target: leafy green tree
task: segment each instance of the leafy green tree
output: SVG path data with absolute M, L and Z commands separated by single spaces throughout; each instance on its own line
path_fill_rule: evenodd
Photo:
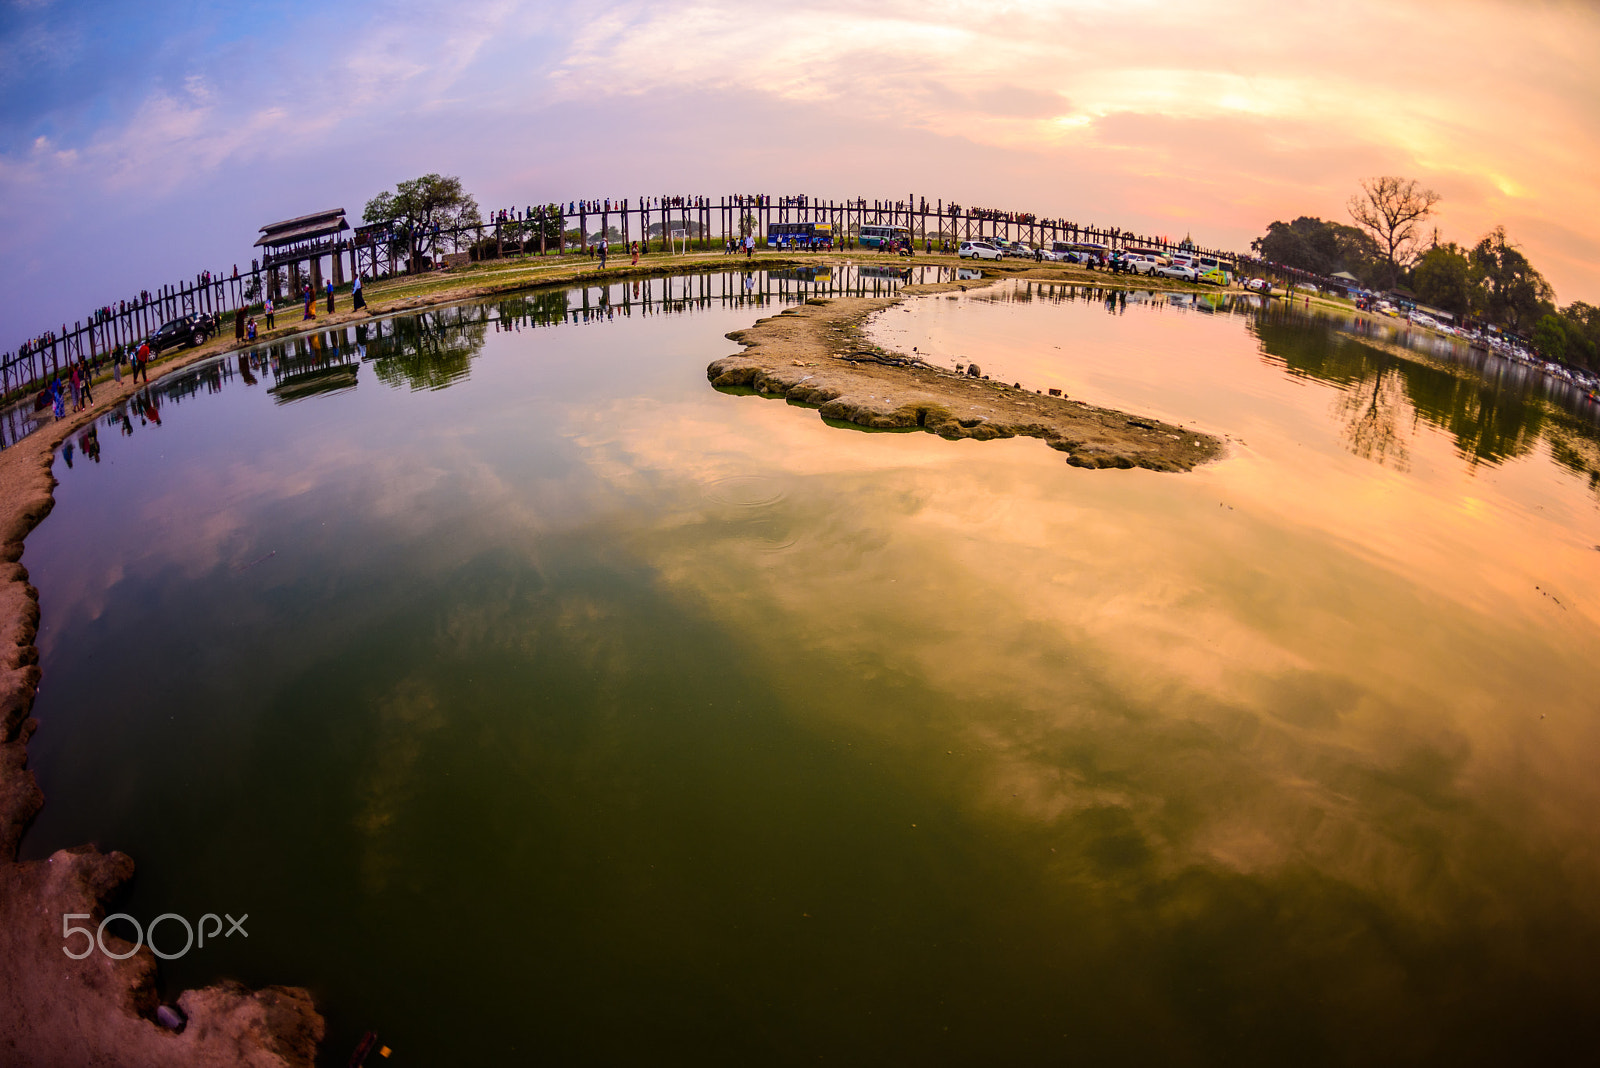
M 1576 302 L 1561 311 L 1560 318 L 1566 337 L 1567 359 L 1592 369 L 1600 369 L 1600 308 L 1583 302 Z
M 1411 287 L 1423 303 L 1451 312 L 1459 318 L 1469 315 L 1473 309 L 1473 301 L 1480 288 L 1472 263 L 1465 251 L 1453 243 L 1436 246 L 1423 255 L 1414 268 L 1411 279 Z
M 535 210 L 534 226 L 530 234 L 536 241 L 542 234 L 548 247 L 557 247 L 561 241 L 563 225 L 563 208 L 554 202 Z
M 1531 329 L 1545 313 L 1552 310 L 1553 289 L 1518 248 L 1509 242 L 1503 226 L 1498 226 L 1474 247 L 1469 257 L 1480 282 L 1481 306 L 1486 317 L 1492 322 L 1519 333 Z
M 1348 203 L 1349 213 L 1357 225 L 1371 236 L 1387 265 L 1386 279 L 1389 286 L 1396 286 L 1403 271 L 1415 256 L 1421 221 L 1429 216 L 1441 198 L 1438 193 L 1420 186 L 1416 180 L 1391 175 L 1362 180 L 1360 194 L 1351 197 Z
M 1346 270 L 1371 285 L 1379 259 L 1377 248 L 1368 235 L 1357 228 L 1330 222 L 1314 217 L 1302 216 L 1290 222 L 1275 221 L 1269 225 L 1266 235 L 1253 241 L 1252 248 L 1265 259 L 1286 266 L 1324 275 Z
M 434 255 L 444 234 L 457 228 L 481 226 L 482 221 L 475 198 L 463 191 L 460 178 L 430 174 L 398 183 L 396 190 L 382 192 L 370 200 L 362 211 L 367 224 L 387 224 L 407 243 L 413 270 L 417 268 L 421 255 Z
M 1560 317 L 1552 313 L 1547 313 L 1540 318 L 1534 328 L 1532 340 L 1536 351 L 1547 360 L 1564 361 L 1567 354 L 1567 335 Z
M 1318 273 L 1329 273 L 1337 268 L 1331 266 L 1338 253 L 1324 220 L 1315 217 L 1301 216 L 1291 222 L 1275 221 L 1269 224 L 1265 235 L 1252 241 L 1252 249 L 1268 261 L 1297 269 Z

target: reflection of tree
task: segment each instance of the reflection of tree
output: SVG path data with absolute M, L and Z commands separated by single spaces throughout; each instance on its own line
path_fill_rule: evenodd
M 374 370 L 380 380 L 394 387 L 407 386 L 414 391 L 442 389 L 469 375 L 471 361 L 484 346 L 487 324 L 480 309 L 446 309 L 395 319 L 393 333 L 377 340 L 368 347 L 368 356 L 375 359 Z
M 1266 353 L 1283 361 L 1289 371 L 1341 386 L 1347 393 L 1336 405 L 1351 451 L 1370 460 L 1405 466 L 1406 444 L 1402 439 L 1407 403 L 1421 419 L 1451 435 L 1458 450 L 1472 462 L 1496 463 L 1529 452 L 1540 436 L 1549 404 L 1530 395 L 1524 382 L 1491 383 L 1469 369 L 1443 366 L 1421 352 L 1412 357 L 1343 335 L 1327 325 L 1277 310 L 1258 316 L 1251 326 Z
M 1600 430 L 1590 420 L 1557 408 L 1546 425 L 1545 436 L 1549 442 L 1552 458 L 1559 464 L 1576 474 L 1586 478 L 1590 490 L 1600 497 Z
M 500 301 L 496 306 L 496 312 L 501 322 L 519 322 L 525 325 L 550 325 L 564 322 L 568 312 L 568 293 L 564 290 L 541 290 Z
M 1411 389 L 1413 401 L 1424 416 L 1451 434 L 1459 451 L 1474 462 L 1498 463 L 1531 451 L 1542 430 L 1545 405 L 1521 392 L 1489 383 L 1474 376 L 1447 376 L 1450 387 L 1424 399 L 1420 389 Z
M 1379 366 L 1375 372 L 1343 393 L 1335 405 L 1344 423 L 1342 434 L 1349 448 L 1356 456 L 1404 471 L 1409 468 L 1409 455 L 1402 420 L 1409 407 L 1402 375 L 1392 366 Z

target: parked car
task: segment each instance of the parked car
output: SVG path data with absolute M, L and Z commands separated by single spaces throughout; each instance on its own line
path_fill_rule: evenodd
M 1154 269 L 1153 274 L 1158 276 L 1188 281 L 1197 281 L 1198 273 L 1193 266 L 1177 261 L 1159 266 Z
M 1000 249 L 986 241 L 976 240 L 962 241 L 958 250 L 958 258 L 971 258 L 985 260 L 1000 260 L 1003 254 Z
M 1154 255 L 1146 253 L 1126 253 L 1123 257 L 1125 268 L 1135 273 L 1147 275 L 1151 274 L 1164 262 Z
M 201 313 L 183 315 L 164 324 L 146 339 L 153 354 L 158 354 L 165 349 L 186 345 L 200 346 L 216 331 L 216 321 L 210 314 Z

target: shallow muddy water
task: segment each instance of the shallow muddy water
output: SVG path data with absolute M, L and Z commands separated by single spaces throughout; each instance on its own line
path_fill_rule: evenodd
M 189 370 L 58 464 L 57 505 L 23 558 L 41 592 L 43 685 L 31 755 L 48 800 L 23 849 L 32 858 L 85 840 L 131 853 L 140 871 L 120 909 L 136 917 L 249 913 L 249 932 L 161 966 L 169 992 L 222 977 L 310 986 L 330 1024 L 325 1063 L 340 1064 L 369 1027 L 407 1064 L 512 1063 L 1561 1063 L 1594 1049 L 1600 992 L 1595 975 L 1600 645 L 1596 430 L 1589 413 L 1512 370 L 1442 349 L 1417 362 L 1359 341 L 1364 326 L 1285 311 L 1026 285 L 914 301 L 873 328 L 882 341 L 1004 378 L 1228 435 L 1228 458 L 1188 475 L 1076 470 L 1037 440 L 977 442 L 833 428 L 802 407 L 713 391 L 703 371 L 763 309 L 834 287 L 891 288 L 895 280 L 733 274 L 527 297 L 388 321 Z

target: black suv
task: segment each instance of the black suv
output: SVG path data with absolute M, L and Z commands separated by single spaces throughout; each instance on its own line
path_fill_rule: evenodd
M 205 313 L 184 315 L 164 324 L 146 340 L 154 356 L 165 349 L 187 344 L 202 345 L 216 330 L 216 322 L 213 316 Z

